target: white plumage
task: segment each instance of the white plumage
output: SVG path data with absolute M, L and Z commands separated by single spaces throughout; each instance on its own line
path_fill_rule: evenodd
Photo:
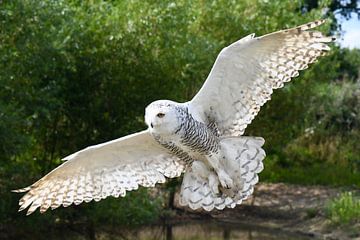
M 65 207 L 73 203 L 77 205 L 83 202 L 88 202 L 92 200 L 98 201 L 109 196 L 119 197 L 120 196 L 125 196 L 126 191 L 134 190 L 138 189 L 139 185 L 147 187 L 153 187 L 157 182 L 161 183 L 165 183 L 165 177 L 171 178 L 180 176 L 184 168 L 176 157 L 166 152 L 151 136 L 148 131 L 143 131 L 122 138 L 101 144 L 89 147 L 64 158 L 65 162 L 38 181 L 29 187 L 17 190 L 19 192 L 29 191 L 19 202 L 21 211 L 32 204 L 28 211 L 29 214 L 39 207 L 41 212 L 45 212 L 50 206 L 53 210 L 61 205 Z
M 203 115 L 209 112 L 209 106 L 212 106 L 212 112 L 217 122 L 221 133 L 225 135 L 234 135 L 238 136 L 243 134 L 246 127 L 255 117 L 264 103 L 269 100 L 274 88 L 275 89 L 283 87 L 284 83 L 299 75 L 299 70 L 305 69 L 326 51 L 331 49 L 325 44 L 334 40 L 332 37 L 324 37 L 321 32 L 311 31 L 306 31 L 324 23 L 326 20 L 319 20 L 290 29 L 284 30 L 258 37 L 256 37 L 253 33 L 223 49 L 218 56 L 214 65 L 204 85 L 190 103 Z
M 331 50 L 325 43 L 332 42 L 333 38 L 324 36 L 318 31 L 307 31 L 322 24 L 325 20 L 319 20 L 294 28 L 256 37 L 252 34 L 232 44 L 221 51 L 205 83 L 198 93 L 190 102 L 180 103 L 164 100 L 154 102 L 146 108 L 145 121 L 149 128 L 147 130 L 105 143 L 89 147 L 64 158 L 65 162 L 31 186 L 15 191 L 18 192 L 28 192 L 19 200 L 20 210 L 28 209 L 28 215 L 40 207 L 40 212 L 44 212 L 49 208 L 53 209 L 62 206 L 67 206 L 93 200 L 98 201 L 109 196 L 125 196 L 126 191 L 135 190 L 140 186 L 153 187 L 157 183 L 163 183 L 168 178 L 178 177 L 185 172 L 180 195 L 180 204 L 195 209 L 202 208 L 208 211 L 230 207 L 234 207 L 252 194 L 254 186 L 258 181 L 258 173 L 262 171 L 265 153 L 261 147 L 265 141 L 261 138 L 241 136 L 259 111 L 261 106 L 269 99 L 274 89 L 279 88 L 299 74 L 299 70 L 305 69 L 326 51 Z

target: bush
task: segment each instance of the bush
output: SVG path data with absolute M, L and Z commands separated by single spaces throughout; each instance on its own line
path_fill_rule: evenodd
M 360 222 L 360 200 L 359 196 L 355 196 L 352 192 L 344 192 L 346 193 L 342 193 L 340 197 L 329 202 L 326 207 L 326 212 L 327 216 L 331 221 L 332 223 L 339 224 L 347 224 L 351 223 Z

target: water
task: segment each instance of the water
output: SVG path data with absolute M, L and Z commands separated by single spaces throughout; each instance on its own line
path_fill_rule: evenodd
M 300 235 L 292 234 L 279 230 L 275 230 L 262 227 L 257 227 L 255 223 L 247 225 L 236 223 L 228 223 L 211 220 L 203 220 L 199 221 L 190 221 L 179 224 L 171 225 L 161 225 L 142 227 L 134 229 L 122 228 L 98 229 L 96 228 L 91 230 L 78 226 L 71 226 L 65 229 L 50 229 L 45 233 L 34 232 L 32 233 L 19 231 L 14 235 L 3 238 L 0 234 L 0 239 L 29 239 L 38 240 L 47 239 L 58 240 L 62 239 L 73 240 L 130 240 L 134 239 L 139 240 L 236 240 L 308 240 L 313 238 Z
M 220 222 L 205 220 L 207 221 L 202 221 L 173 225 L 169 225 L 145 227 L 142 228 L 124 232 L 124 230 L 121 235 L 116 236 L 116 234 L 102 234 L 98 235 L 99 238 L 104 240 L 111 239 L 117 240 L 126 239 L 153 240 L 236 240 L 301 240 L 312 239 L 302 235 L 291 234 L 278 230 L 272 230 L 254 226 Z

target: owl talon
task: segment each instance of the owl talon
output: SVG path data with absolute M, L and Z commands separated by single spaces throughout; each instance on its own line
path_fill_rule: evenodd
M 230 189 L 233 188 L 233 181 L 229 176 L 228 174 L 227 174 L 223 171 L 219 173 L 218 177 L 222 187 L 226 189 Z

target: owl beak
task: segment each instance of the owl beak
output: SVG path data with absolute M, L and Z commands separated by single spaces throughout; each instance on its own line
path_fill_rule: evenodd
M 153 123 L 152 124 L 151 122 L 150 127 L 153 128 Z

